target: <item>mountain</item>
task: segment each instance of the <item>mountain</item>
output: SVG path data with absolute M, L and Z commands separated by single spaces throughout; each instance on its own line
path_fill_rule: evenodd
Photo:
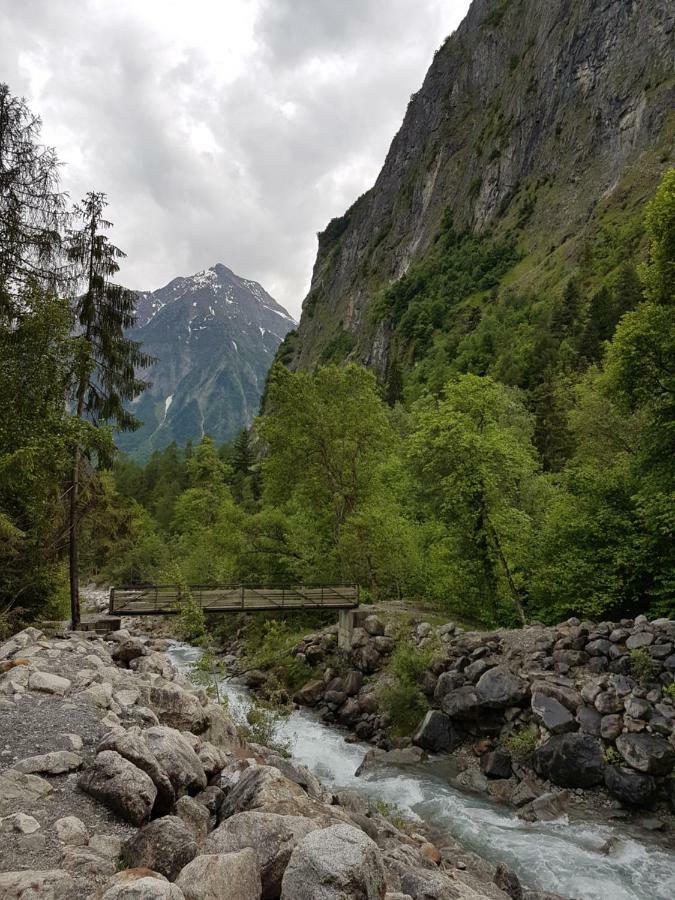
M 153 383 L 132 405 L 133 413 L 144 423 L 140 429 L 118 436 L 119 447 L 141 461 L 146 459 L 154 449 L 161 449 L 173 441 L 183 446 L 188 440 L 198 440 L 207 432 L 217 443 L 232 439 L 257 413 L 268 370 L 281 340 L 295 324 L 291 317 L 257 282 L 239 277 L 224 265 L 218 264 L 193 276 L 176 278 L 160 290 L 138 293 L 137 323 L 128 336 L 142 342 L 145 350 L 158 360 L 143 376 Z
M 644 204 L 673 158 L 673 120 L 675 72 L 674 5 L 669 0 L 474 0 L 464 21 L 437 52 L 420 91 L 413 95 L 375 185 L 319 235 L 318 254 L 298 329 L 285 340 L 278 357 L 293 369 L 350 357 L 375 368 L 383 380 L 394 383 L 432 353 L 463 370 L 496 373 L 501 379 L 526 387 L 538 362 L 538 344 L 564 304 L 568 278 L 580 278 L 589 292 L 569 315 L 580 328 L 589 315 L 589 298 L 624 260 L 640 252 L 639 223 Z M 523 353 L 514 359 L 514 342 Z

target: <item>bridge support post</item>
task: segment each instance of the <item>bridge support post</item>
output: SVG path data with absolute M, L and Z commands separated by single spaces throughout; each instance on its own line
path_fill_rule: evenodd
M 338 627 L 338 648 L 347 651 L 351 650 L 352 638 L 355 625 L 356 611 L 352 609 L 339 610 Z

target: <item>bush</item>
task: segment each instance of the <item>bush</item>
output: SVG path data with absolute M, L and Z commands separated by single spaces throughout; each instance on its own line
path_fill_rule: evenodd
M 277 735 L 280 724 L 290 711 L 287 707 L 280 707 L 267 702 L 257 701 L 247 712 L 244 720 L 237 723 L 237 730 L 239 737 L 243 740 L 261 745 L 275 751 L 286 758 L 290 755 L 290 743 L 284 740 L 280 740 Z
M 396 679 L 395 683 L 387 684 L 380 688 L 379 695 L 381 706 L 391 719 L 391 730 L 393 734 L 402 736 L 411 734 L 428 709 L 428 702 L 420 688 L 420 679 L 432 661 L 436 649 L 433 645 L 421 649 L 408 640 L 400 640 L 392 655 L 389 668 Z
M 630 660 L 631 674 L 641 685 L 645 685 L 654 680 L 655 676 L 655 670 L 653 661 L 645 649 L 640 648 L 631 651 L 630 656 Z
M 663 688 L 663 696 L 669 698 L 675 701 L 675 681 Z
M 515 759 L 519 761 L 527 759 L 534 751 L 537 745 L 537 734 L 535 730 L 531 728 L 526 728 L 511 735 L 503 740 L 502 745 Z

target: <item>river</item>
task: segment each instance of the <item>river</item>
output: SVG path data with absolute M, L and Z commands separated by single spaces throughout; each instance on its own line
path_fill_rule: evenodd
M 462 845 L 494 863 L 505 862 L 529 888 L 552 891 L 577 900 L 675 900 L 675 854 L 632 833 L 625 825 L 566 818 L 550 823 L 525 823 L 510 810 L 474 794 L 461 791 L 447 782 L 448 764 L 436 759 L 419 766 L 371 771 L 358 778 L 353 775 L 370 745 L 362 743 L 346 743 L 342 731 L 321 722 L 311 711 L 295 710 L 281 725 L 278 736 L 290 744 L 293 759 L 307 766 L 331 789 L 353 788 L 364 796 L 396 806 L 408 818 L 426 821 L 452 834 Z M 221 683 L 235 717 L 244 714 L 251 701 L 248 689 L 226 680 Z M 185 671 L 198 659 L 201 651 L 186 644 L 174 644 L 169 653 L 175 664 Z

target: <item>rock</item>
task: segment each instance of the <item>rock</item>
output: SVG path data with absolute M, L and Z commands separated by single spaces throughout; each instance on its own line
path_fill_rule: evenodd
M 355 772 L 355 776 L 360 776 L 366 771 L 376 766 L 396 766 L 419 765 L 427 756 L 421 748 L 413 746 L 400 749 L 394 749 L 387 752 L 377 748 L 373 748 L 367 751 L 361 763 Z
M 591 787 L 603 781 L 604 775 L 604 763 L 599 744 L 591 735 L 579 733 L 570 733 L 552 737 L 534 751 L 534 768 L 539 775 L 562 787 Z
M 61 842 L 70 846 L 86 846 L 89 842 L 89 836 L 85 825 L 80 819 L 74 816 L 69 816 L 58 819 L 54 825 L 58 838 Z
M 538 795 L 537 787 L 530 778 L 525 777 L 516 787 L 511 795 L 511 804 L 517 808 L 521 807 L 533 801 Z
M 363 674 L 357 670 L 350 670 L 347 674 L 344 680 L 344 688 L 347 695 L 352 696 L 356 695 L 360 690 L 363 684 Z
M 581 731 L 596 736 L 600 736 L 601 732 L 601 725 L 602 717 L 594 707 L 583 705 L 578 708 L 576 717 Z
M 77 878 L 90 882 L 95 879 L 107 878 L 115 873 L 116 866 L 114 861 L 101 855 L 94 850 L 84 846 L 65 846 L 62 855 L 62 866 Z
M 650 775 L 663 776 L 670 774 L 675 763 L 675 752 L 669 744 L 660 736 L 644 733 L 637 734 L 621 734 L 616 741 L 616 747 L 624 759 L 632 768 Z
M 451 692 L 456 690 L 464 685 L 465 679 L 461 673 L 454 671 L 450 671 L 441 673 L 436 683 L 433 696 L 436 701 L 440 703 L 445 696 Z
M 31 870 L 0 873 L 0 899 L 5 900 L 72 900 L 74 893 L 74 885 L 71 877 L 66 871 L 53 869 L 39 871 Z
M 500 748 L 484 754 L 480 758 L 480 769 L 487 778 L 508 779 L 512 774 L 512 768 L 511 755 L 505 750 Z
M 294 696 L 294 701 L 301 705 L 314 706 L 320 701 L 323 696 L 325 687 L 322 680 L 317 679 L 308 682 L 299 689 Z
M 116 752 L 107 750 L 98 754 L 90 768 L 83 772 L 79 779 L 78 784 L 81 789 L 95 798 L 133 824 L 139 826 L 149 819 L 157 794 L 157 789 L 149 776 Z
M 577 723 L 571 712 L 556 699 L 538 692 L 532 695 L 531 704 L 532 712 L 537 720 L 552 734 L 560 734 L 577 730 Z
M 319 780 L 307 767 L 294 763 L 290 760 L 282 757 L 276 754 L 271 754 L 267 760 L 268 764 L 276 768 L 288 779 L 301 786 L 310 798 L 324 802 L 328 795 L 327 791 Z
M 443 696 L 440 703 L 442 711 L 452 718 L 463 719 L 476 717 L 481 708 L 481 702 L 478 696 L 477 689 L 473 686 L 463 686 L 447 693 Z
M 654 640 L 654 636 L 651 632 L 642 631 L 631 635 L 631 636 L 626 639 L 626 646 L 628 650 L 633 650 L 651 645 Z
M 476 686 L 476 691 L 482 707 L 500 709 L 520 705 L 529 695 L 529 686 L 527 682 L 515 675 L 508 669 L 502 666 L 498 666 L 490 669 L 481 676 Z
M 309 834 L 300 841 L 293 851 L 282 880 L 281 900 L 382 900 L 386 891 L 385 870 L 380 852 L 376 844 L 360 830 L 348 825 L 336 825 Z
M 503 863 L 499 863 L 495 871 L 494 882 L 496 886 L 514 900 L 523 900 L 523 890 L 517 875 L 512 871 Z
M 201 804 L 191 797 L 186 795 L 178 799 L 175 805 L 175 815 L 182 819 L 185 823 L 192 831 L 196 841 L 200 844 L 206 839 L 209 831 L 210 816 L 208 811 L 205 806 Z
M 52 791 L 52 786 L 44 779 L 38 776 L 21 774 L 12 768 L 0 773 L 0 815 L 6 815 L 11 813 L 18 807 L 27 806 L 44 797 Z
M 133 660 L 144 655 L 145 649 L 143 642 L 139 639 L 135 637 L 130 637 L 118 642 L 111 655 L 114 662 L 119 664 L 126 665 Z
M 401 888 L 405 896 L 409 896 L 418 900 L 455 900 L 459 896 L 456 887 L 456 882 L 450 880 L 447 875 L 438 871 L 422 869 L 415 867 L 406 867 L 400 874 Z
M 382 636 L 385 632 L 384 623 L 376 615 L 370 615 L 363 621 L 363 627 L 368 634 L 372 636 Z
M 137 869 L 126 869 L 116 874 L 108 881 L 101 896 L 101 900 L 185 900 L 184 894 L 176 885 L 172 884 L 160 874 L 144 868 Z
M 613 741 L 622 733 L 623 727 L 623 718 L 619 715 L 606 715 L 601 718 L 600 727 L 600 734 L 602 738 L 608 741 Z
M 591 657 L 596 656 L 607 656 L 609 653 L 612 645 L 609 640 L 602 638 L 598 638 L 587 643 L 584 649 Z
M 300 840 L 319 827 L 317 823 L 306 817 L 283 815 L 259 811 L 237 813 L 222 823 L 218 828 L 209 835 L 204 848 L 207 853 L 231 853 L 251 846 L 256 852 L 262 883 L 262 899 L 269 900 L 279 897 L 283 875 L 293 850 Z
M 153 815 L 164 815 L 171 811 L 176 798 L 172 783 L 145 741 L 141 736 L 128 731 L 117 734 L 113 732 L 105 736 L 98 746 L 98 751 L 108 750 L 116 752 L 147 774 L 152 780 L 158 791 L 153 809 Z
M 21 812 L 19 812 L 0 819 L 0 833 L 14 832 L 26 835 L 35 833 L 41 828 L 40 824 L 34 817 Z
M 457 785 L 466 790 L 482 794 L 488 792 L 488 780 L 486 776 L 480 772 L 477 767 L 472 765 L 459 773 L 455 780 Z
M 107 681 L 102 683 L 96 683 L 92 684 L 83 691 L 80 696 L 87 698 L 92 701 L 98 707 L 102 709 L 108 709 L 111 704 L 113 691 L 112 684 Z
M 143 734 L 150 752 L 153 754 L 162 770 L 166 773 L 177 797 L 187 793 L 195 794 L 204 789 L 208 783 L 201 761 L 187 739 L 176 729 L 165 726 L 155 726 L 145 730 Z
M 110 834 L 95 834 L 90 838 L 88 846 L 93 851 L 106 858 L 116 862 L 120 858 L 122 841 L 118 836 Z
M 189 731 L 195 734 L 201 734 L 206 730 L 209 724 L 207 715 L 198 698 L 174 683 L 152 686 L 150 690 L 150 703 L 162 724 L 181 731 Z
M 222 819 L 241 812 L 262 808 L 268 811 L 281 811 L 276 807 L 290 808 L 293 814 L 296 807 L 303 807 L 308 801 L 307 794 L 294 782 L 284 777 L 278 769 L 270 766 L 258 766 L 244 770 L 237 782 L 226 795 L 220 813 Z
M 597 711 L 604 715 L 619 713 L 623 708 L 623 702 L 619 696 L 613 691 L 602 691 L 595 696 L 594 705 Z
M 352 650 L 351 657 L 352 664 L 358 669 L 365 674 L 370 674 L 376 671 L 380 663 L 380 655 L 376 648 L 369 643 L 361 647 L 357 647 Z
M 566 812 L 569 800 L 569 795 L 567 791 L 561 792 L 547 792 L 537 797 L 526 807 L 519 814 L 519 816 L 534 821 L 554 821 L 562 817 Z
M 38 691 L 64 696 L 70 690 L 72 683 L 69 679 L 50 673 L 42 672 L 38 671 L 31 674 L 28 684 L 31 690 Z
M 631 807 L 644 807 L 650 805 L 654 798 L 657 790 L 657 783 L 652 776 L 639 773 L 629 768 L 612 766 L 608 766 L 605 772 L 605 784 L 609 792 L 620 801 L 623 805 Z
M 199 855 L 184 868 L 176 880 L 176 884 L 183 892 L 185 900 L 261 900 L 261 881 L 256 854 L 253 849 L 248 848 L 231 853 Z
M 170 880 L 174 880 L 179 873 L 198 853 L 198 847 L 191 830 L 178 816 L 164 816 L 153 821 L 143 827 L 122 845 L 122 857 L 129 867 L 144 867 L 160 873 Z
M 451 752 L 458 744 L 460 740 L 452 728 L 449 716 L 437 710 L 429 710 L 415 732 L 412 739 L 414 744 L 426 750 L 437 753 L 444 752 Z
M 625 714 L 634 719 L 638 719 L 648 721 L 651 716 L 651 705 L 645 700 L 634 697 L 629 697 L 625 702 L 624 706 Z
M 17 771 L 26 774 L 48 774 L 55 775 L 77 770 L 83 765 L 82 757 L 72 751 L 54 751 L 49 753 L 24 759 L 14 764 L 13 768 Z
M 225 796 L 223 791 L 218 786 L 209 786 L 203 791 L 198 794 L 194 797 L 195 801 L 202 805 L 213 815 L 217 814 L 221 806 Z

